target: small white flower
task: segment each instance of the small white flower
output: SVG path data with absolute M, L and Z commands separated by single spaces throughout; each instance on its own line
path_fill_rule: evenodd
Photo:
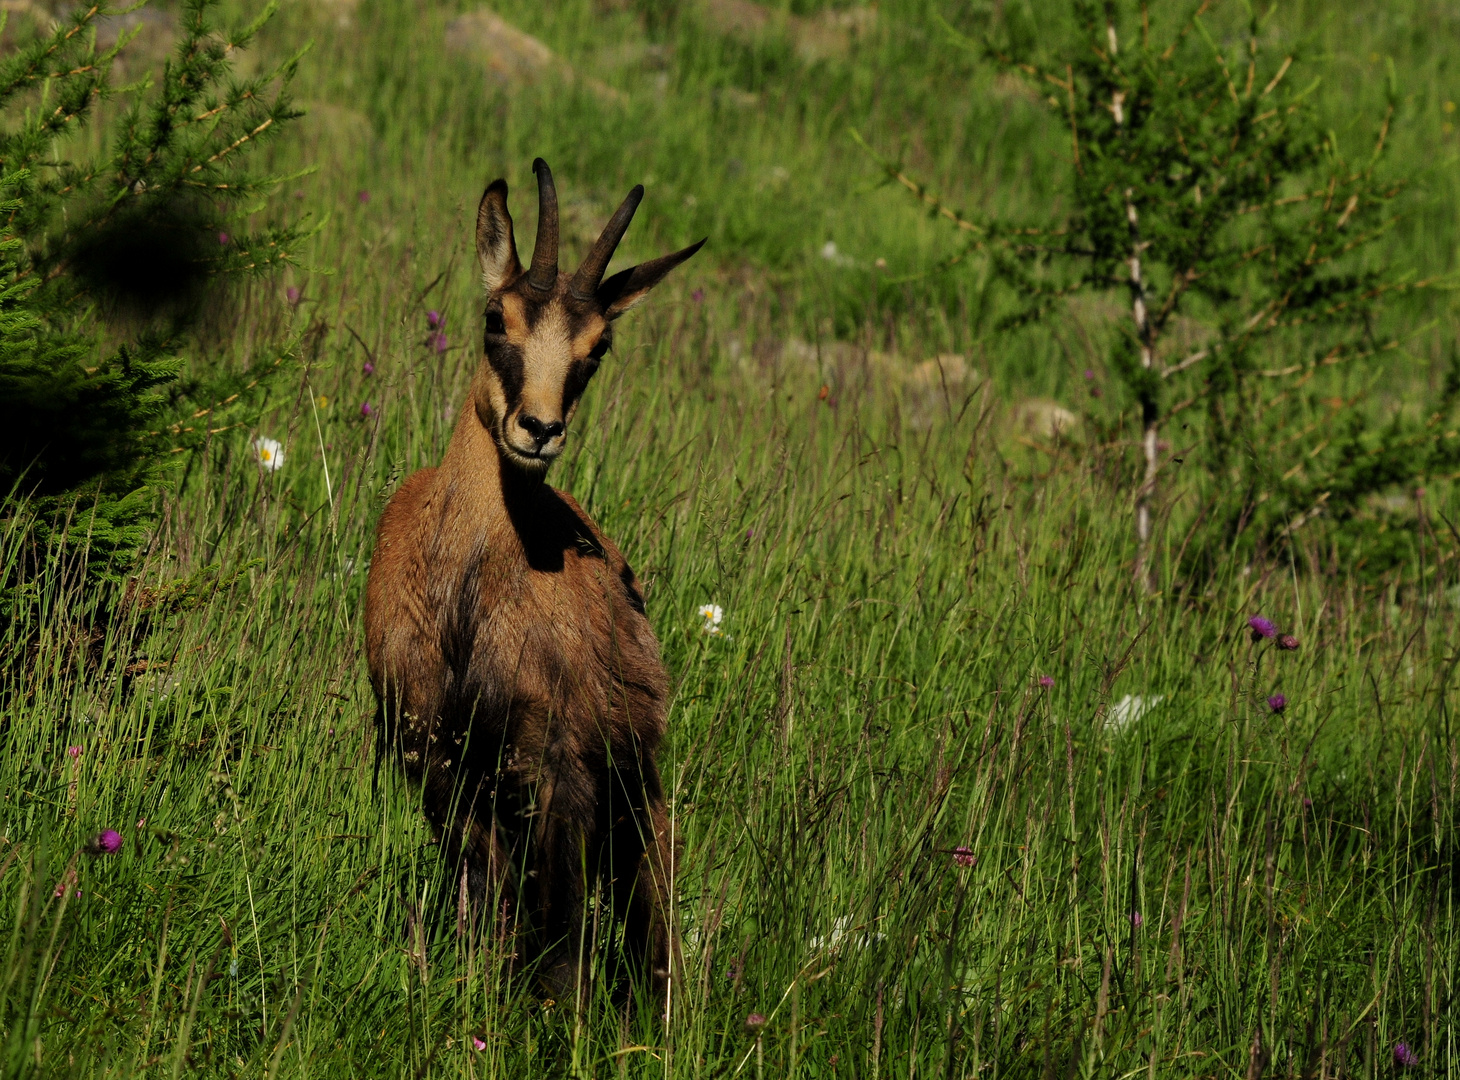
M 713 604 L 700 605 L 697 614 L 705 620 L 702 629 L 706 634 L 717 635 L 721 633 L 720 624 L 723 617 L 723 610 L 719 605 Z
M 856 265 L 856 260 L 850 256 L 842 252 L 834 241 L 828 239 L 820 249 L 820 257 L 837 267 L 852 267 Z
M 885 940 L 885 935 L 880 932 L 864 933 L 855 938 L 851 937 L 855 930 L 851 916 L 841 916 L 834 919 L 830 935 L 812 937 L 810 941 L 811 948 L 818 950 L 838 948 L 845 939 L 850 939 L 858 948 L 865 948 Z
M 1120 731 L 1139 720 L 1164 700 L 1165 695 L 1154 695 L 1147 697 L 1127 695 L 1111 707 L 1108 716 L 1108 724 L 1114 731 Z
M 261 436 L 252 441 L 260 466 L 266 471 L 273 472 L 283 468 L 285 457 L 282 445 L 276 440 Z

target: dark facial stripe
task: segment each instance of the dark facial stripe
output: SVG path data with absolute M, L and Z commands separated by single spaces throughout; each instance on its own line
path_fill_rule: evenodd
M 525 378 L 523 353 L 520 347 L 500 340 L 494 341 L 489 340 L 486 344 L 486 352 L 487 360 L 498 377 L 509 410 L 515 409 L 520 401 Z

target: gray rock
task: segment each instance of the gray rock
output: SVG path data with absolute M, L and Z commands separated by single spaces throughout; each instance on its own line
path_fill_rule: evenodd
M 448 51 L 469 58 L 485 67 L 490 76 L 504 85 L 530 84 L 546 79 L 556 79 L 571 84 L 579 81 L 601 99 L 618 102 L 625 98 L 622 93 L 596 79 L 580 77 L 571 65 L 540 40 L 514 26 L 489 8 L 479 8 L 452 19 L 446 26 L 445 44 Z

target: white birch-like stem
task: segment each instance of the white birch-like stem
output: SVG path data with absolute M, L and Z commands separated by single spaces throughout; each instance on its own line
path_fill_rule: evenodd
M 1142 445 L 1146 472 L 1135 498 L 1135 515 L 1137 550 L 1133 574 L 1136 586 L 1149 594 L 1155 586 L 1151 548 L 1152 527 L 1151 508 L 1155 492 L 1159 465 L 1158 442 L 1159 415 L 1154 400 L 1143 402 L 1143 432 Z M 1141 239 L 1138 212 L 1134 202 L 1134 189 L 1128 188 L 1123 192 L 1131 246 L 1128 260 L 1132 313 L 1139 341 L 1142 367 L 1149 371 L 1155 367 L 1154 339 L 1148 311 L 1140 256 L 1146 245 Z M 1125 92 L 1118 90 L 1112 93 L 1111 109 L 1116 125 L 1123 128 Z M 1109 23 L 1106 29 L 1112 58 L 1116 55 L 1118 44 L 1114 23 Z

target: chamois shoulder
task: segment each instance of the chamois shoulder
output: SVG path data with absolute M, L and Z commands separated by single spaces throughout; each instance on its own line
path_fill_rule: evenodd
M 609 568 L 622 584 L 625 598 L 631 607 L 641 615 L 646 613 L 642 590 L 634 572 L 619 549 L 602 531 L 592 518 L 570 494 L 553 489 L 567 509 L 574 514 L 587 530 L 596 548 L 602 555 Z
M 387 503 L 377 525 L 377 557 L 381 548 L 391 546 L 400 539 L 403 530 L 415 526 L 424 504 L 428 499 L 436 471 L 436 467 L 427 467 L 416 471 L 404 481 Z
M 418 471 L 408 478 L 391 498 L 379 520 L 367 587 L 365 625 L 367 651 L 373 675 L 382 670 L 389 636 L 393 633 L 404 642 L 411 629 L 419 625 L 423 617 L 419 605 L 426 589 L 419 542 L 420 516 L 432 490 L 433 467 Z

